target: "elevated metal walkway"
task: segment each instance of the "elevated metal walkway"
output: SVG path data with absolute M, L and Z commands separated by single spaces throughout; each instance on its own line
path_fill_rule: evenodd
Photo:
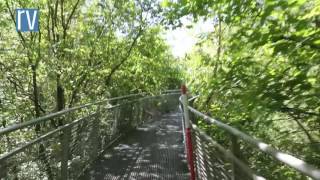
M 0 180 L 67 180 L 71 179 L 90 180 L 173 180 L 256 180 L 275 179 L 272 171 L 260 171 L 267 168 L 250 161 L 250 157 L 260 155 L 263 166 L 270 166 L 280 169 L 286 168 L 291 171 L 293 179 L 303 180 L 320 179 L 320 171 L 317 167 L 250 136 L 243 132 L 219 120 L 210 117 L 194 108 L 192 104 L 193 98 L 188 99 L 186 88 L 182 88 L 182 95 L 176 90 L 165 91 L 156 95 L 144 94 L 136 94 L 108 99 L 67 109 L 0 129 Z M 279 172 L 276 177 L 284 177 Z M 215 138 L 218 134 L 221 138 Z
M 189 179 L 188 170 L 184 152 L 181 118 L 181 114 L 177 112 L 173 112 L 159 117 L 147 122 L 132 132 L 126 137 L 122 139 L 114 146 L 101 155 L 96 162 L 94 162 L 90 169 L 86 171 L 80 179 L 83 180 L 101 179 L 114 180 L 155 180 L 159 179 L 174 180 L 185 180 Z

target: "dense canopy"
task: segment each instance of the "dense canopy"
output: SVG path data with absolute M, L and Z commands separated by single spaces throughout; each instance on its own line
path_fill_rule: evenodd
M 9 0 L 0 1 L 0 129 L 70 107 L 110 97 L 140 92 L 158 92 L 162 90 L 179 88 L 182 81 L 186 83 L 192 95 L 201 95 L 194 104 L 197 108 L 255 137 L 260 138 L 280 149 L 293 154 L 320 168 L 320 165 L 320 0 L 181 0 Z M 183 57 L 175 57 L 163 34 L 168 33 L 173 29 L 187 26 L 181 22 L 184 17 L 193 22 L 200 20 L 212 22 L 211 32 L 199 34 L 199 40 L 192 50 Z M 280 164 L 273 165 L 268 163 L 270 159 L 250 149 L 243 149 L 247 158 L 254 169 L 272 179 L 303 179 L 298 174 Z M 40 9 L 39 32 L 16 32 L 16 8 L 36 8 Z M 198 124 L 222 144 L 228 145 L 221 133 L 214 127 L 204 125 L 200 118 Z M 58 127 L 65 123 L 62 121 L 52 125 Z M 36 127 L 36 132 L 42 127 Z

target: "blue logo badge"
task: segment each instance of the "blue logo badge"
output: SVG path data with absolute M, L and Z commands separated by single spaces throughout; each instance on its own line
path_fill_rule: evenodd
M 38 32 L 39 30 L 39 10 L 37 9 L 16 9 L 16 30 L 22 32 Z

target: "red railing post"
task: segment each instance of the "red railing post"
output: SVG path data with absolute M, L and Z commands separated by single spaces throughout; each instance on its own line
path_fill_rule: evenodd
M 185 136 L 187 152 L 187 157 L 190 174 L 190 180 L 195 180 L 196 175 L 195 174 L 195 170 L 193 158 L 192 137 L 191 139 L 191 128 L 189 116 L 188 104 L 187 89 L 185 85 L 182 85 L 181 88 L 181 92 L 182 96 L 181 97 L 183 108 L 184 123 L 185 131 Z

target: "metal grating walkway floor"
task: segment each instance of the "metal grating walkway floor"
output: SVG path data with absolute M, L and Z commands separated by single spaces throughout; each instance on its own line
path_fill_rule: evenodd
M 130 134 L 127 138 L 123 139 L 116 145 L 101 156 L 91 168 L 85 172 L 84 176 L 79 179 L 84 180 L 159 180 L 185 180 L 189 179 L 187 165 L 183 151 L 184 151 L 182 140 L 181 115 L 180 113 L 170 113 L 162 116 L 161 119 L 151 121 L 146 123 L 135 131 Z

